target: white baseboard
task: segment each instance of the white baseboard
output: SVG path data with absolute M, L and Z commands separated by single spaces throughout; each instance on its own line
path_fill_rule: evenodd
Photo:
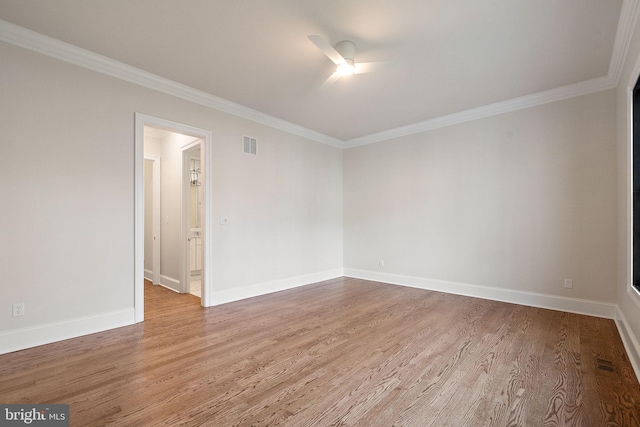
M 343 276 L 343 270 L 340 268 L 331 270 L 314 273 L 278 280 L 260 283 L 238 289 L 233 289 L 215 292 L 212 292 L 210 298 L 211 306 L 219 305 L 244 299 L 258 296 L 293 288 L 306 285 L 313 283 L 336 278 Z
M 0 333 L 0 354 L 3 354 L 50 343 L 86 335 L 133 324 L 135 323 L 134 314 L 134 308 L 125 310 L 93 316 L 83 317 L 61 322 L 48 324 L 27 328 L 23 328 L 6 332 Z
M 144 279 L 148 280 L 149 281 L 153 282 L 153 273 L 151 270 L 145 269 L 144 270 Z
M 167 286 L 161 283 L 159 283 L 158 286 L 164 287 L 166 289 L 175 293 L 180 293 L 179 291 L 173 288 Z
M 614 319 L 616 315 L 616 304 L 583 299 L 562 297 L 554 295 L 492 287 L 424 278 L 371 271 L 345 268 L 344 276 L 392 284 L 461 295 L 512 303 L 523 305 L 588 315 L 598 317 Z
M 166 288 L 179 293 L 181 292 L 181 285 L 180 281 L 165 275 L 160 275 L 160 282 L 159 284 Z
M 632 330 L 629 326 L 628 322 L 622 311 L 617 307 L 615 321 L 624 346 L 633 368 L 637 379 L 640 380 L 640 340 L 633 334 Z

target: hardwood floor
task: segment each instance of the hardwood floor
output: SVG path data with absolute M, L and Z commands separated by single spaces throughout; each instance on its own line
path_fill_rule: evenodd
M 612 320 L 521 306 L 347 278 L 341 278 L 269 295 L 206 309 L 199 307 L 199 299 L 190 295 L 178 295 L 159 286 L 145 286 L 146 321 L 140 324 L 0 356 L 0 403 L 70 403 L 71 426 L 150 426 L 154 425 L 267 426 L 273 425 L 302 426 L 356 425 L 369 426 L 640 426 L 640 388 Z

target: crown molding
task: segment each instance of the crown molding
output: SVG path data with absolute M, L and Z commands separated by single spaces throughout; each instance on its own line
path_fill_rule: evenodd
M 189 101 L 226 113 L 338 148 L 343 148 L 342 141 L 292 123 L 190 87 L 95 53 L 68 43 L 55 39 L 0 19 L 0 40 L 41 54 L 132 83 Z
M 609 68 L 608 75 L 617 85 L 619 81 L 631 41 L 631 38 L 640 13 L 639 0 L 624 0 L 622 5 L 611 59 Z
M 607 76 L 597 78 L 541 92 L 479 107 L 376 133 L 344 141 L 269 115 L 128 65 L 112 59 L 27 29 L 0 19 L 0 40 L 36 52 L 107 75 L 226 113 L 338 148 L 346 149 L 396 138 L 541 105 L 616 87 L 618 83 L 640 11 L 640 0 L 623 0 L 617 31 Z
M 628 51 L 633 33 L 640 14 L 640 0 L 623 0 L 611 58 L 607 76 L 597 78 L 521 97 L 479 107 L 435 118 L 409 125 L 344 141 L 344 148 L 346 149 L 419 133 L 483 118 L 506 113 L 588 94 L 617 87 Z
M 345 141 L 344 145 L 345 149 L 369 144 L 406 136 L 475 120 L 528 108 L 600 91 L 616 87 L 615 81 L 606 76 L 537 93 L 479 107 L 443 116 L 417 123 Z

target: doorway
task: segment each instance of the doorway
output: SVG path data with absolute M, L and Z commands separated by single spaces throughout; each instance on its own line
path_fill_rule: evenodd
M 191 284 L 189 280 L 191 275 L 190 260 L 198 257 L 190 257 L 190 218 L 191 208 L 181 200 L 190 200 L 190 173 L 189 164 L 184 165 L 187 158 L 199 156 L 199 200 L 199 221 L 198 226 L 200 259 L 199 270 L 201 306 L 210 306 L 209 297 L 210 290 L 209 277 L 209 255 L 211 251 L 210 233 L 206 232 L 211 229 L 211 198 L 209 189 L 211 188 L 211 174 L 209 170 L 212 139 L 210 131 L 137 113 L 135 117 L 135 152 L 134 173 L 135 177 L 134 198 L 135 205 L 134 256 L 134 305 L 136 322 L 144 321 L 145 232 L 144 203 L 144 168 L 145 148 L 144 127 L 152 128 L 179 135 L 186 138 L 181 145 L 175 161 L 179 170 L 177 184 L 170 179 L 160 185 L 175 185 L 174 192 L 180 196 L 177 211 L 162 211 L 160 218 L 160 239 L 173 238 L 177 242 L 177 255 L 167 257 L 165 252 L 161 247 L 159 283 L 180 292 L 188 292 Z M 163 169 L 168 170 L 171 165 L 168 159 L 162 158 Z M 166 237 L 162 230 L 163 225 L 167 230 L 172 230 Z M 170 228 L 171 224 L 179 224 L 178 229 Z M 181 176 L 189 177 L 186 181 Z

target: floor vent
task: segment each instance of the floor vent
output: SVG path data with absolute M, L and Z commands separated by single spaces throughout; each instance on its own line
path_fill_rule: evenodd
M 247 136 L 243 136 L 243 152 L 249 154 L 256 155 L 257 153 L 257 142 L 256 138 L 249 137 Z

